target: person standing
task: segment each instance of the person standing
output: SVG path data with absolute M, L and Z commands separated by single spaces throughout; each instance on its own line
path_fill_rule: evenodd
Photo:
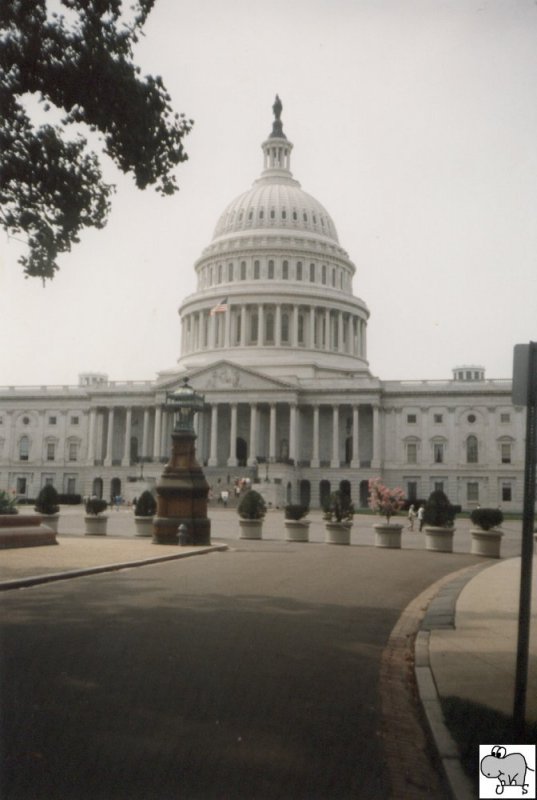
M 414 530 L 414 523 L 416 516 L 416 512 L 415 507 L 412 503 L 408 510 L 408 518 L 409 524 L 408 526 L 411 532 Z

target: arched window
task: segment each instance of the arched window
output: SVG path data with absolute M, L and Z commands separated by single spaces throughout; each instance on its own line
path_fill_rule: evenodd
M 281 339 L 282 343 L 289 343 L 289 316 L 287 313 L 283 313 L 281 317 Z
M 314 263 L 310 263 L 310 265 L 309 278 L 310 282 L 315 282 L 315 265 Z
M 319 486 L 320 505 L 323 509 L 328 505 L 330 500 L 331 488 L 330 481 L 326 480 L 321 480 Z
M 219 285 L 222 281 L 222 266 L 223 265 L 219 264 L 217 270 L 217 282 Z
M 259 279 L 260 277 L 260 263 L 258 260 L 254 261 L 254 279 Z
M 300 282 L 303 278 L 303 267 L 302 262 L 298 261 L 296 265 L 296 280 Z
M 467 456 L 467 463 L 478 463 L 478 441 L 476 436 L 472 435 L 467 438 L 466 444 Z
M 22 461 L 28 461 L 29 457 L 29 440 L 27 436 L 23 436 L 20 440 L 19 445 L 19 459 Z
M 289 270 L 288 261 L 284 260 L 282 264 L 282 279 L 287 280 L 289 276 Z
M 327 270 L 327 268 L 325 264 L 323 264 L 322 267 L 321 280 L 323 285 L 326 284 Z
M 233 263 L 229 263 L 228 266 L 228 274 L 227 278 L 228 282 L 232 282 L 233 280 L 233 271 L 234 273 L 233 267 Z
M 268 279 L 274 279 L 274 262 L 273 260 L 269 260 L 268 265 Z
M 240 265 L 240 279 L 242 280 L 246 280 L 246 262 L 242 261 Z

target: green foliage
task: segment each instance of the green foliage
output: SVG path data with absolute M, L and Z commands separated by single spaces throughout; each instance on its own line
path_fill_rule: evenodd
M 136 501 L 134 512 L 135 516 L 146 517 L 151 517 L 155 515 L 157 507 L 156 501 L 153 495 L 149 490 L 144 490 Z
M 297 504 L 290 504 L 286 505 L 284 509 L 285 519 L 290 520 L 298 521 L 304 517 L 308 514 L 309 510 L 308 506 L 305 506 Z
M 60 509 L 59 504 L 59 496 L 57 490 L 51 485 L 47 483 L 40 491 L 36 501 L 35 508 L 36 511 L 42 514 L 57 514 Z
M 171 109 L 171 100 L 160 77 L 140 76 L 140 69 L 132 62 L 133 49 L 155 0 L 134 0 L 127 11 L 120 0 L 60 0 L 68 15 L 47 13 L 47 0 L 14 0 L 0 4 L 0 108 L 0 222 L 8 233 L 27 235 L 28 255 L 19 259 L 27 276 L 53 278 L 59 253 L 68 252 L 84 227 L 103 228 L 108 214 L 113 187 L 104 182 L 97 154 L 89 150 L 80 123 L 100 135 L 104 151 L 124 173 L 132 173 L 139 189 L 154 185 L 161 194 L 170 195 L 178 189 L 172 170 L 187 158 L 182 142 L 194 123 Z M 38 99 L 46 112 L 52 106 L 65 113 L 60 124 L 35 126 L 28 115 L 25 101 L 30 95 Z
M 15 496 L 4 491 L 0 489 L 0 514 L 18 514 L 17 504 L 17 500 Z
M 244 494 L 239 503 L 237 509 L 239 516 L 244 519 L 257 520 L 263 519 L 266 513 L 266 505 L 263 497 L 255 490 L 251 489 Z
M 352 521 L 354 514 L 354 506 L 348 494 L 338 490 L 330 495 L 329 501 L 323 508 L 323 516 L 326 521 L 335 521 L 339 522 L 348 521 Z
M 436 527 L 452 527 L 454 523 L 455 513 L 455 508 L 452 506 L 444 492 L 440 490 L 435 490 L 430 495 L 425 505 L 424 514 L 424 524 Z
M 502 523 L 504 518 L 503 513 L 500 509 L 488 508 L 476 508 L 470 513 L 470 518 L 473 523 L 485 531 L 499 527 Z
M 108 506 L 106 500 L 97 498 L 92 498 L 87 500 L 85 506 L 86 514 L 96 516 L 100 513 L 106 510 Z

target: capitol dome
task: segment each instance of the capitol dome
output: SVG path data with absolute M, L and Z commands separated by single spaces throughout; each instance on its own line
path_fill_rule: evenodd
M 352 284 L 355 267 L 339 242 L 334 222 L 324 206 L 302 188 L 291 172 L 290 163 L 293 146 L 284 133 L 280 117 L 282 108 L 278 96 L 273 107 L 274 119 L 271 133 L 262 144 L 263 170 L 252 186 L 229 203 L 217 221 L 212 239 L 196 263 L 197 291 L 185 299 L 179 311 L 182 324 L 181 354 L 179 365 L 184 369 L 196 368 L 224 359 L 261 369 L 267 373 L 306 379 L 320 373 L 367 372 L 366 347 L 366 327 L 369 313 L 364 302 L 353 295 Z

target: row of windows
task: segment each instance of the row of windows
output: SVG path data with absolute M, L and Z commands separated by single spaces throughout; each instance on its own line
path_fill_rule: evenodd
M 308 213 L 305 209 L 299 211 L 295 208 L 289 211 L 285 208 L 280 209 L 279 215 L 276 208 L 272 207 L 267 210 L 267 215 L 265 215 L 265 208 L 261 206 L 255 209 L 251 208 L 247 210 L 243 209 L 229 211 L 226 216 L 224 223 L 225 227 L 233 226 L 236 219 L 238 223 L 259 221 L 263 222 L 267 219 L 271 221 L 279 220 L 285 222 L 288 220 L 295 222 L 301 221 L 307 224 L 311 223 L 316 226 L 320 223 L 321 229 L 331 231 L 331 227 L 329 221 L 322 214 L 318 217 L 315 212 Z
M 466 484 L 466 501 L 469 503 L 478 503 L 480 500 L 479 490 L 480 486 L 478 481 L 468 481 Z M 500 496 L 502 502 L 511 502 L 513 499 L 513 486 L 511 481 L 502 481 L 500 485 Z M 418 499 L 418 481 L 407 481 L 407 496 L 410 501 Z M 446 492 L 445 481 L 435 481 L 433 484 L 433 490 Z
M 238 265 L 231 262 L 226 265 L 219 264 L 206 267 L 202 270 L 200 278 L 200 287 L 204 288 L 238 280 L 244 281 L 250 279 L 257 280 L 264 279 L 273 280 L 277 279 L 302 281 L 307 280 L 312 283 L 319 282 L 323 285 L 341 289 L 350 288 L 350 282 L 343 269 L 330 267 L 326 264 L 317 265 L 313 262 L 306 264 L 299 260 L 291 266 L 288 260 L 283 260 L 278 269 L 275 260 L 271 259 L 267 263 L 262 265 L 260 260 L 255 260 L 250 265 L 245 261 L 241 261 Z
M 469 436 L 466 441 L 465 445 L 466 455 L 466 462 L 470 464 L 475 464 L 479 462 L 479 452 L 478 441 L 475 436 Z M 408 464 L 418 464 L 418 442 L 408 442 L 406 446 L 406 460 Z M 433 463 L 444 463 L 446 448 L 445 443 L 441 442 L 433 442 Z M 510 464 L 512 461 L 512 447 L 511 443 L 500 443 L 500 459 L 502 464 Z
M 440 413 L 433 413 L 433 422 L 436 424 L 442 424 L 444 421 L 444 415 Z M 509 413 L 502 412 L 500 415 L 500 422 L 505 424 L 511 422 L 511 417 Z M 417 414 L 412 413 L 407 415 L 406 420 L 408 424 L 417 424 Z M 476 414 L 471 413 L 466 416 L 466 421 L 471 424 L 475 423 L 477 419 Z
M 29 461 L 30 443 L 28 436 L 22 436 L 19 442 L 19 461 Z M 57 456 L 57 444 L 54 442 L 47 442 L 46 447 L 46 453 L 45 457 L 47 461 L 55 461 Z M 70 442 L 68 445 L 68 452 L 67 457 L 69 461 L 73 462 L 78 460 L 79 444 L 76 442 Z
M 53 415 L 48 417 L 48 426 L 56 426 L 58 421 L 57 416 Z M 80 425 L 79 424 L 80 419 L 79 416 L 70 416 L 70 424 L 74 426 Z M 24 416 L 22 419 L 22 425 L 29 425 L 31 421 L 30 417 Z M 0 425 L 4 421 L 0 417 Z

